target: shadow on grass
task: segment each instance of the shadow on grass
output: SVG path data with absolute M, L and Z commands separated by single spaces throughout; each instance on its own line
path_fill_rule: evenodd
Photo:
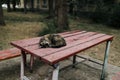
M 75 68 L 69 67 L 61 71 L 60 70 L 59 79 L 62 80 L 100 80 L 100 78 L 101 70 L 98 69 L 94 67 L 92 67 L 83 63 L 81 63 L 77 65 L 76 66 Z M 14 60 L 9 60 L 11 61 L 6 61 L 1 63 L 0 66 L 1 66 L 0 69 L 1 74 L 0 75 L 0 80 L 19 80 L 20 78 L 20 60 L 19 60 L 14 63 Z M 45 76 L 44 77 L 44 72 L 46 76 L 47 73 L 45 73 L 46 71 L 47 65 L 38 59 L 37 58 L 34 62 L 33 69 L 33 73 L 30 73 L 29 70 L 29 65 L 25 68 L 25 75 L 29 77 L 30 78 L 34 78 L 32 79 L 30 80 L 43 80 Z M 65 64 L 60 64 L 63 65 L 67 65 Z M 28 64 L 30 63 L 26 63 Z
M 60 72 L 60 77 L 64 79 L 61 80 L 100 80 L 100 78 L 101 70 L 98 69 L 90 66 L 83 63 L 81 63 L 77 65 L 75 66 L 77 67 L 73 68 L 71 67 L 67 68 L 64 70 Z
M 2 61 L 0 64 L 1 68 L 0 66 L 0 74 L 1 72 L 0 76 L 0 80 L 20 80 L 20 60 L 19 62 L 20 58 L 16 58 L 18 59 L 11 59 L 13 60 L 9 59 L 11 60 Z M 25 74 L 28 76 L 32 76 L 35 72 L 35 75 L 37 71 L 40 66 L 44 65 L 40 60 L 36 60 L 33 62 L 35 62 L 33 66 L 33 73 L 30 73 L 29 63 L 27 63 L 27 66 L 25 68 Z
M 7 65 L 5 66 L 1 69 L 0 70 L 0 74 L 1 72 L 0 76 L 0 80 L 18 80 L 19 78 L 20 68 L 19 64 L 14 64 L 16 65 L 8 66 Z

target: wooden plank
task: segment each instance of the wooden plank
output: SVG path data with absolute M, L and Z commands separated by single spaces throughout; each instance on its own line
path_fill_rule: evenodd
M 16 41 L 11 42 L 12 45 L 16 47 L 21 49 L 22 48 L 23 50 L 23 47 L 34 46 L 34 45 L 38 45 L 40 38 L 41 37 L 39 37 L 35 38 L 28 39 Z M 63 35 L 63 37 L 67 37 L 70 36 L 69 37 L 73 35 L 75 36 L 76 35 L 84 33 L 86 31 L 80 31 L 82 32 L 77 32 L 77 34 L 75 33 L 76 34 L 73 33 L 72 35 L 68 34 L 68 35 Z
M 19 46 L 24 47 L 36 44 L 39 42 L 40 38 L 41 37 L 35 37 L 37 38 L 24 39 L 25 40 L 12 41 L 11 44 L 17 47 Z
M 72 37 L 67 37 L 63 38 L 68 42 L 65 43 L 69 44 L 74 41 L 76 40 L 80 40 L 79 39 L 87 37 L 92 36 L 98 33 L 90 32 L 86 32 L 88 33 L 84 33 L 80 35 L 70 36 Z M 40 48 L 39 44 L 34 44 L 36 45 L 33 45 L 25 47 L 25 49 L 34 50 L 40 49 Z
M 74 30 L 72 31 L 68 31 L 59 33 L 57 34 L 67 35 L 65 34 L 70 34 L 78 32 L 81 32 L 81 30 Z
M 67 49 L 73 46 L 77 46 L 75 45 L 80 44 L 91 40 L 105 35 L 106 34 L 99 34 L 92 36 L 88 37 L 84 37 L 79 40 L 73 42 L 69 44 L 66 44 L 68 45 L 60 48 L 44 48 L 36 50 L 27 49 L 29 50 L 25 49 L 31 53 L 33 53 L 37 56 L 43 57 L 44 56 L 52 54 L 56 52 L 62 51 Z
M 40 37 L 32 38 L 31 39 L 24 39 L 24 40 L 12 41 L 11 44 L 17 47 L 20 48 L 20 45 L 22 48 L 23 46 L 26 47 L 27 46 L 33 45 L 38 43 L 40 39 Z M 75 32 L 73 31 L 72 33 L 66 34 L 66 35 L 65 34 L 59 33 L 61 36 L 66 37 L 68 35 L 69 37 L 76 34 L 76 33 L 79 34 L 79 33 L 85 32 L 85 31 L 81 31 L 81 32 L 79 32 L 77 31 L 77 32 Z M 73 32 L 74 32 L 74 33 Z
M 54 64 L 62 60 L 66 59 L 66 58 L 71 56 L 74 55 L 79 52 L 87 49 L 100 43 L 111 39 L 113 37 L 111 36 L 105 35 L 105 36 L 97 38 L 98 39 L 94 39 L 87 42 L 83 43 L 82 44 L 71 47 L 68 49 L 62 50 L 57 52 L 53 54 L 52 54 L 42 57 L 43 60 L 50 64 Z
M 80 31 L 82 32 L 78 32 L 70 34 L 58 34 L 61 35 L 63 38 L 70 37 L 83 34 L 88 32 L 84 31 Z
M 66 38 L 65 36 L 65 39 L 68 43 L 71 42 L 85 38 L 98 34 L 94 32 L 85 32 L 87 33 L 83 33 L 79 35 L 74 35 L 70 37 L 68 37 Z
M 0 61 L 7 59 L 9 59 L 15 57 L 20 56 L 20 50 L 16 48 L 13 48 L 9 49 L 0 51 Z
M 41 53 L 41 57 L 42 55 L 47 55 L 47 54 L 50 54 L 50 51 L 54 52 L 53 51 L 56 51 L 59 49 L 61 50 L 65 48 L 67 48 L 74 45 L 73 44 L 75 45 L 76 44 L 80 43 L 80 42 L 85 42 L 87 39 L 85 38 L 90 37 L 88 40 L 98 37 L 98 36 L 101 36 L 106 34 L 98 34 L 98 35 L 95 35 L 95 33 L 91 32 L 86 33 L 86 36 L 83 34 L 83 35 L 76 36 L 80 39 L 77 39 L 78 41 L 76 42 L 76 40 L 73 41 L 71 42 L 70 40 L 67 40 L 67 46 L 61 48 L 39 48 L 37 49 L 37 46 L 36 49 L 33 49 L 33 46 L 26 47 L 24 48 L 26 52 L 26 51 L 30 53 L 37 53 L 40 54 L 40 52 L 43 52 Z M 70 39 L 75 39 L 71 37 Z M 67 38 L 64 38 L 67 39 Z M 91 37 L 91 36 L 93 36 Z M 84 36 L 83 36 L 84 35 Z M 94 36 L 93 35 L 94 35 Z M 74 36 L 73 36 L 74 37 Z M 73 43 L 74 42 L 74 43 Z
M 27 44 L 27 46 L 15 45 L 17 44 L 13 42 L 13 45 L 19 48 L 24 50 L 25 51 L 30 53 L 31 54 L 35 55 L 39 57 L 43 58 L 43 61 L 44 60 L 50 63 L 53 63 L 51 61 L 47 60 L 44 58 L 42 57 L 44 57 L 49 55 L 53 55 L 54 53 L 57 54 L 55 53 L 63 51 L 67 49 L 69 50 L 69 48 L 73 47 L 79 44 L 83 44 L 84 43 L 95 39 L 104 36 L 102 35 L 108 36 L 104 34 L 101 34 L 95 33 L 91 35 L 92 31 L 91 33 L 89 32 L 90 33 L 82 31 L 81 32 L 77 31 L 79 32 L 71 33 L 73 34 L 68 33 L 67 32 L 65 36 L 63 33 L 63 37 L 64 35 L 66 42 L 67 40 L 67 46 L 60 48 L 45 48 L 39 49 L 39 47 L 38 43 L 34 44 L 33 43 L 37 41 L 31 41 L 33 42 L 29 43 L 29 40 L 25 40 L 30 44 Z M 20 45 L 22 43 L 18 41 Z M 23 40 L 22 40 L 23 42 L 25 41 Z M 39 38 L 38 41 L 40 38 L 39 36 Z M 34 39 L 29 39 L 32 40 Z M 28 46 L 30 47 L 27 47 Z M 54 61 L 53 62 L 54 64 Z

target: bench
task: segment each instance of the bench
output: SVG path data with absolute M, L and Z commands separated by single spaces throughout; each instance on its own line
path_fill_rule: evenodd
M 103 69 L 102 67 L 101 80 L 104 80 L 105 76 L 105 72 L 106 72 L 108 56 L 109 52 L 110 44 L 113 38 L 113 36 L 100 33 L 95 32 L 79 31 L 69 31 L 71 32 L 58 33 L 66 40 L 67 44 L 66 46 L 59 48 L 40 48 L 38 42 L 39 44 L 39 41 L 41 37 L 39 37 L 27 39 L 15 41 L 12 41 L 11 44 L 16 47 L 20 49 L 21 49 L 21 80 L 29 80 L 24 74 L 24 56 L 26 55 L 25 53 L 31 54 L 32 56 L 31 67 L 32 69 L 33 61 L 33 57 L 37 57 L 41 59 L 40 60 L 44 62 L 53 67 L 54 70 L 53 71 L 52 80 L 58 80 L 59 66 L 61 65 L 58 63 L 70 57 L 73 57 L 73 65 L 77 63 L 76 58 L 78 53 L 90 48 L 103 42 L 107 42 L 106 44 L 106 48 L 105 52 L 104 61 L 102 65 Z
M 17 48 L 10 48 L 10 49 L 2 50 L 0 51 L 0 61 L 7 60 L 13 58 L 21 56 L 21 50 Z M 28 60 L 26 59 L 27 58 L 26 55 L 24 56 L 24 64 L 26 66 L 26 63 L 27 61 L 26 60 Z M 32 61 L 30 56 L 30 61 Z M 30 62 L 30 63 L 32 63 Z M 32 72 L 32 71 L 30 70 Z
M 17 57 L 21 55 L 21 51 L 17 48 L 9 48 L 11 49 L 1 50 L 0 53 L 0 61 L 1 61 L 13 58 Z

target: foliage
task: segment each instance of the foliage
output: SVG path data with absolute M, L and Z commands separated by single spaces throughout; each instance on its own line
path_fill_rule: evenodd
M 117 2 L 117 5 L 114 1 L 113 3 L 112 0 L 108 1 L 104 0 L 106 2 L 98 8 L 97 7 L 94 13 L 91 17 L 94 22 L 101 23 L 113 26 L 114 27 L 119 28 L 120 24 L 119 21 L 120 23 L 120 6 Z
M 44 26 L 43 30 L 38 33 L 38 36 L 42 36 L 46 34 L 59 33 L 60 32 L 67 31 L 59 28 L 58 28 L 54 19 L 48 19 L 50 20 L 46 20 L 42 21 L 44 22 L 45 25 L 46 23 L 46 26 Z
M 94 22 L 99 23 L 100 23 L 113 26 L 114 27 L 119 28 L 120 24 L 119 21 L 120 23 L 120 2 L 117 0 L 74 0 L 77 1 L 77 17 L 92 19 Z
M 107 14 L 105 10 L 97 10 L 91 15 L 93 16 L 91 16 L 93 21 L 98 23 L 102 23 L 106 22 L 106 21 L 108 18 L 108 12 Z
M 113 12 L 110 18 L 110 22 L 108 24 L 115 27 L 120 29 L 120 5 L 116 5 L 113 9 Z
M 46 20 L 48 21 L 43 21 L 46 25 L 42 31 L 40 31 L 38 35 L 41 36 L 46 35 L 44 34 L 48 34 L 60 32 L 62 31 L 58 30 L 55 24 L 54 20 Z
M 2 4 L 6 3 L 4 4 L 6 4 L 8 0 L 1 0 Z M 21 1 L 19 0 L 14 0 L 18 3 Z M 13 0 L 10 0 L 11 4 Z

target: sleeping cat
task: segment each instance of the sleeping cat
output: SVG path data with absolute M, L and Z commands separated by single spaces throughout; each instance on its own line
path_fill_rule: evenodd
M 39 44 L 41 48 L 45 48 L 49 47 L 54 48 L 58 48 L 64 46 L 66 46 L 66 42 L 64 38 L 57 34 L 49 34 L 45 35 L 40 39 Z

